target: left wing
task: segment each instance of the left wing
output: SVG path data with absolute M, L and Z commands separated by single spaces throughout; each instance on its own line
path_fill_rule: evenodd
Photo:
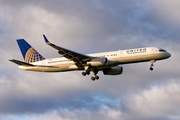
M 66 58 L 75 62 L 75 64 L 77 67 L 82 69 L 83 67 L 84 69 L 84 65 L 82 64 L 84 64 L 88 61 L 89 61 L 94 58 L 94 57 L 78 53 L 64 48 L 57 46 L 56 45 L 51 43 L 52 42 L 49 42 L 45 35 L 43 35 L 45 42 L 52 47 L 58 50 L 58 53 Z

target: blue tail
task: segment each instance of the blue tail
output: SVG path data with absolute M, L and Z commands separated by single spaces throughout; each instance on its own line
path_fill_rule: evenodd
M 25 61 L 25 62 L 30 63 L 40 61 L 46 59 L 41 55 L 33 48 L 23 39 L 18 39 L 17 42 L 22 54 Z

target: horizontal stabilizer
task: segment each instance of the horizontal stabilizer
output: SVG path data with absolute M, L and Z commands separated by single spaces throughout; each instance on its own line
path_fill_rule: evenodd
M 19 65 L 24 66 L 34 66 L 34 65 L 24 62 L 18 60 L 12 59 L 10 60 L 8 60 Z

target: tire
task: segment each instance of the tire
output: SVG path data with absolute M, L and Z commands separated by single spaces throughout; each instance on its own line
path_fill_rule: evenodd
M 86 72 L 82 72 L 82 75 L 85 76 L 86 76 Z
M 150 67 L 150 70 L 153 71 L 153 69 L 154 68 Z
M 95 78 L 94 75 L 93 77 L 92 75 L 91 80 L 93 80 L 94 82 Z
M 99 78 L 99 76 L 95 76 L 95 79 L 98 80 Z

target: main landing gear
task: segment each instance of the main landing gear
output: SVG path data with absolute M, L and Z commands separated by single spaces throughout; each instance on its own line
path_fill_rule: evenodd
M 92 75 L 91 80 L 95 81 L 93 80 L 98 80 L 99 78 L 99 76 L 93 76 Z
M 153 63 L 157 62 L 154 60 L 150 60 L 151 65 L 149 69 L 152 71 L 153 71 L 153 66 L 155 65 Z
M 82 72 L 82 75 L 85 76 L 90 74 L 90 71 L 85 71 L 87 72 Z
M 94 75 L 95 76 L 90 77 L 92 78 L 90 79 L 94 81 L 99 79 L 99 76 L 97 76 L 98 70 L 95 69 L 93 70 L 92 71 Z M 82 72 L 82 75 L 85 76 L 90 74 L 90 71 L 85 71 L 87 72 Z
M 99 76 L 97 76 L 98 70 L 95 69 L 93 70 L 92 71 L 94 75 L 94 76 L 91 77 L 91 80 L 94 80 L 92 81 L 97 80 L 99 79 Z

